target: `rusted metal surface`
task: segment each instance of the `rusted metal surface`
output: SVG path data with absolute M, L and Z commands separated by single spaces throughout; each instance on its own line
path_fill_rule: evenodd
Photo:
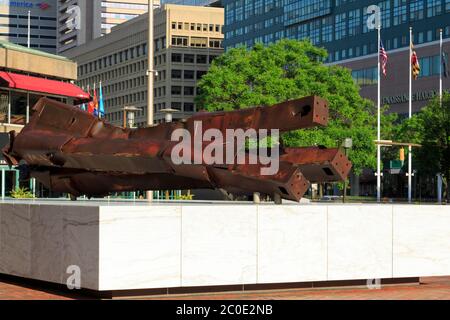
M 48 188 L 56 192 L 69 193 L 73 195 L 104 196 L 110 193 L 141 190 L 178 190 L 204 188 L 220 188 L 236 194 L 250 194 L 254 192 L 271 195 L 279 194 L 284 199 L 299 201 L 308 189 L 311 182 L 328 182 L 345 180 L 352 166 L 343 153 L 337 149 L 309 148 L 284 148 L 279 145 L 279 170 L 273 175 L 262 175 L 260 170 L 267 165 L 257 164 L 217 164 L 204 157 L 203 152 L 211 142 L 202 142 L 199 148 L 192 147 L 192 164 L 175 164 L 171 157 L 173 149 L 180 143 L 171 139 L 173 132 L 177 129 L 185 129 L 192 136 L 203 134 L 212 127 L 226 136 L 227 129 L 257 130 L 266 129 L 277 129 L 281 132 L 328 125 L 328 106 L 325 100 L 314 96 L 291 101 L 268 107 L 259 107 L 228 112 L 200 113 L 182 122 L 161 124 L 150 128 L 126 129 L 114 126 L 74 107 L 45 98 L 40 99 L 34 108 L 34 113 L 28 125 L 17 135 L 12 131 L 9 145 L 2 150 L 10 166 L 25 162 L 29 168 L 30 176 L 36 178 Z M 202 160 L 193 164 L 197 156 Z

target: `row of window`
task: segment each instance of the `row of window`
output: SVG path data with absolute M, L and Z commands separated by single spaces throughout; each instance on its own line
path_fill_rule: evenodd
M 24 24 L 5 23 L 0 23 L 0 27 L 13 28 L 19 28 L 28 29 L 28 25 Z M 54 26 L 48 26 L 30 25 L 30 29 L 34 30 L 38 29 L 43 30 L 56 30 L 56 27 Z
M 23 19 L 28 20 L 28 16 L 27 15 L 23 15 L 5 14 L 0 14 L 0 18 L 19 19 Z M 50 17 L 42 17 L 30 15 L 30 20 L 34 20 L 49 21 L 56 21 L 56 18 Z
M 125 54 L 130 51 L 124 51 L 105 57 L 98 59 L 98 60 L 83 64 L 78 67 L 78 74 L 80 77 L 99 70 L 110 67 L 117 63 L 121 63 L 129 60 L 130 59 L 141 57 L 146 54 L 146 46 L 140 46 L 140 50 L 136 48 L 135 54 Z M 104 73 L 104 77 L 101 77 L 95 80 L 100 81 L 120 77 L 128 74 L 146 70 L 147 64 L 146 60 L 142 60 Z M 171 58 L 171 62 L 179 63 L 183 63 L 211 64 L 213 60 L 218 56 L 216 55 L 190 54 L 172 53 Z M 154 60 L 155 66 L 161 65 L 166 63 L 166 54 L 164 53 L 155 56 Z
M 441 60 L 439 55 L 430 56 L 419 58 L 419 63 L 421 67 L 421 71 L 419 77 L 425 77 L 436 76 L 440 74 L 441 70 Z M 355 82 L 362 87 L 365 86 L 377 84 L 378 78 L 377 71 L 378 73 L 378 67 L 373 67 L 357 70 L 352 70 L 352 76 Z M 448 60 L 447 63 L 448 66 Z
M 135 104 L 138 103 L 144 103 L 147 99 L 147 91 L 142 91 L 138 92 L 132 93 L 129 94 L 117 97 L 105 99 L 105 107 L 107 111 L 114 107 L 120 106 L 124 106 L 131 103 Z M 142 115 L 138 112 L 135 116 L 139 116 Z
M 88 73 L 95 72 L 100 69 L 109 67 L 113 66 L 117 64 L 123 63 L 133 59 L 142 57 L 147 55 L 147 43 L 145 43 L 140 45 L 124 50 L 120 52 L 109 55 L 79 66 L 78 69 L 78 74 L 81 76 Z
M 142 70 L 147 70 L 147 60 L 146 59 L 139 61 L 117 68 L 107 71 L 101 73 L 96 75 L 90 76 L 84 78 L 80 77 L 80 85 L 85 85 L 89 84 L 109 81 L 110 83 L 114 79 L 119 79 L 123 76 L 128 76 L 132 74 L 138 73 L 142 73 Z
M 182 79 L 187 80 L 200 80 L 206 73 L 206 71 L 185 70 L 176 69 L 172 69 L 171 72 L 171 79 L 180 80 Z
M 226 25 L 230 25 L 236 22 L 243 21 L 253 16 L 256 16 L 268 13 L 278 8 L 283 8 L 283 0 L 239 0 L 232 2 L 228 3 L 225 7 L 225 17 Z M 293 1 L 287 0 L 285 5 L 289 6 Z M 301 2 L 308 2 L 312 0 L 307 0 L 305 1 L 298 1 Z
M 376 43 L 372 42 L 371 44 L 365 44 L 336 51 L 330 51 L 327 62 L 332 62 L 366 55 L 376 53 L 378 50 Z M 275 42 L 285 37 L 285 34 L 282 30 L 277 32 L 256 37 L 243 42 L 237 43 L 231 47 L 241 47 L 239 46 L 251 47 L 256 43 L 270 44 L 270 43 Z M 386 50 L 392 50 L 408 46 L 409 40 L 409 36 L 405 35 L 401 37 L 394 37 L 390 39 L 386 39 L 382 33 L 383 39 L 383 43 Z M 439 39 L 439 29 L 435 30 L 429 30 L 425 32 L 418 32 L 413 35 L 415 44 L 420 44 L 437 40 Z M 450 38 L 450 26 L 446 26 L 443 30 L 443 38 Z M 296 39 L 302 39 L 306 38 L 311 39 L 308 37 L 297 38 L 295 35 L 291 35 L 287 38 Z
M 203 24 L 199 23 L 177 22 L 172 22 L 171 26 L 172 30 L 178 30 L 193 31 L 206 32 L 210 32 L 221 33 L 222 31 L 223 26 L 219 24 Z
M 182 95 L 187 96 L 194 96 L 195 94 L 195 87 L 191 86 L 171 86 L 171 95 L 178 96 Z
M 331 62 L 343 60 L 375 53 L 379 50 L 378 49 L 375 43 L 368 44 L 370 45 L 365 44 L 361 46 L 352 47 L 341 50 L 329 52 L 328 62 Z M 382 41 L 387 51 L 397 49 L 403 47 L 408 46 L 409 42 L 409 36 L 405 36 L 399 37 L 395 37 L 391 39 L 386 39 Z M 439 29 L 435 30 L 430 30 L 426 32 L 419 32 L 414 34 L 414 44 L 421 44 L 426 42 L 430 42 L 439 39 Z M 450 26 L 447 26 L 444 30 L 443 37 L 446 38 L 450 38 Z
M 210 55 L 198 54 L 196 55 L 192 54 L 172 53 L 171 56 L 171 62 L 174 63 L 188 63 L 207 64 L 211 64 L 212 63 L 214 59 L 218 57 L 217 55 Z
M 190 47 L 200 47 L 207 48 L 205 47 L 218 48 L 222 48 L 222 45 L 223 39 L 215 38 L 198 37 L 176 36 L 172 36 L 171 42 L 172 46 Z

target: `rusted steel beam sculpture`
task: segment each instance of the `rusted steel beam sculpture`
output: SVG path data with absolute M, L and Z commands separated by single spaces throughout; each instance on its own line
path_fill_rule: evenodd
M 252 151 L 246 150 L 243 163 L 225 161 L 239 157 L 237 143 L 234 138 L 223 141 L 223 145 L 232 145 L 232 154 L 214 155 L 223 161 L 214 162 L 205 153 L 214 140 L 189 143 L 189 155 L 183 151 L 178 154 L 185 160 L 181 162 L 174 161 L 174 150 L 180 146 L 180 141 L 172 139 L 174 134 L 180 128 L 191 137 L 204 135 L 210 128 L 226 137 L 229 130 L 256 131 L 277 129 L 281 133 L 294 130 L 328 125 L 328 106 L 325 100 L 313 96 L 281 103 L 270 107 L 258 107 L 228 112 L 200 113 L 182 122 L 160 124 L 151 128 L 126 129 L 114 126 L 72 106 L 45 98 L 40 99 L 34 108 L 34 113 L 30 121 L 19 134 L 11 132 L 9 145 L 3 149 L 3 154 L 10 165 L 26 164 L 30 175 L 52 190 L 77 196 L 104 196 L 114 192 L 145 190 L 175 190 L 207 188 L 220 188 L 234 194 L 249 194 L 256 192 L 273 196 L 278 195 L 285 199 L 299 201 L 310 186 L 310 182 L 328 182 L 345 180 L 351 168 L 351 164 L 343 153 L 337 149 L 309 148 L 284 148 L 280 145 L 272 146 L 268 153 L 278 152 L 278 170 L 271 174 L 261 174 L 262 170 L 268 167 L 270 155 L 258 154 L 260 161 L 256 163 L 251 162 Z

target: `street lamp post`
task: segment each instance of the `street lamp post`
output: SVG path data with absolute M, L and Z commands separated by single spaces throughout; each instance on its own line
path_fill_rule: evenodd
M 138 108 L 134 106 L 125 106 L 123 110 L 123 116 L 124 128 L 134 128 L 135 122 L 135 114 L 136 112 L 141 110 L 141 108 Z
M 161 109 L 160 112 L 164 114 L 165 114 L 165 121 L 166 123 L 170 123 L 173 122 L 173 114 L 179 112 L 179 110 L 168 108 L 166 109 Z
M 350 150 L 353 146 L 353 142 L 352 138 L 346 138 L 344 141 L 343 145 L 346 157 L 347 155 L 348 157 L 348 150 Z M 344 204 L 346 200 L 347 186 L 347 181 L 345 180 L 344 179 L 343 197 L 343 202 Z

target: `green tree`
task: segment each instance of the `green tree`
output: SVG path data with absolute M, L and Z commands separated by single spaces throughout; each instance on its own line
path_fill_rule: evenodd
M 410 119 L 405 120 L 398 129 L 398 139 L 402 141 L 417 143 L 422 144 L 421 148 L 415 149 L 413 154 L 414 164 L 421 173 L 432 175 L 439 173 L 443 174 L 446 192 L 447 202 L 450 202 L 450 94 L 447 93 L 443 95 L 442 107 L 439 98 L 434 99 L 424 108 Z
M 215 60 L 209 71 L 199 82 L 200 93 L 196 99 L 197 104 L 209 111 L 238 109 L 258 105 L 271 105 L 284 101 L 311 95 L 318 95 L 328 100 L 330 104 L 330 119 L 329 126 L 325 128 L 316 128 L 288 133 L 283 136 L 286 146 L 298 146 L 323 145 L 327 147 L 338 147 L 343 140 L 348 137 L 353 138 L 354 146 L 349 155 L 354 167 L 354 173 L 359 174 L 364 167 L 374 168 L 376 164 L 376 148 L 373 141 L 376 137 L 376 109 L 371 101 L 362 98 L 349 70 L 339 66 L 328 66 L 323 63 L 327 56 L 326 50 L 312 45 L 310 41 L 283 40 L 267 46 L 257 44 L 252 49 L 238 48 L 231 49 Z M 384 138 L 390 133 L 395 115 L 383 116 L 383 130 L 386 134 Z

